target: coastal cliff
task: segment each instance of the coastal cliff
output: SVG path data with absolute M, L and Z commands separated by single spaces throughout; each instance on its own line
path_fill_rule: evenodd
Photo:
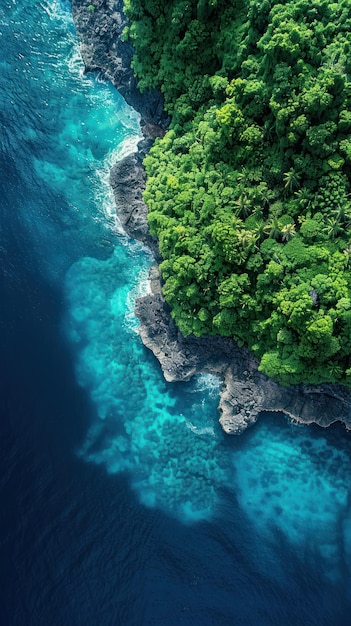
M 227 434 L 238 434 L 254 423 L 261 411 L 279 411 L 289 416 L 293 421 L 308 424 L 313 422 L 325 427 L 336 421 L 343 421 L 346 427 L 351 429 L 351 391 L 340 385 L 294 385 L 282 387 L 258 371 L 258 362 L 248 350 L 240 348 L 230 339 L 219 337 L 183 337 L 171 319 L 168 306 L 163 299 L 158 271 L 155 265 L 150 274 L 151 294 L 138 300 L 136 304 L 136 313 L 141 323 L 140 334 L 145 346 L 151 349 L 160 363 L 166 380 L 171 381 L 186 380 L 198 372 L 211 372 L 223 379 L 219 408 L 221 414 L 220 423 Z M 118 215 L 127 233 L 150 247 L 158 262 L 160 259 L 156 240 L 150 235 L 147 225 L 147 210 L 142 195 L 145 185 L 145 174 L 142 162 L 155 137 L 163 135 L 169 121 L 163 110 L 162 96 L 153 90 L 140 95 L 130 66 L 133 50 L 129 43 L 123 42 L 121 37 L 123 29 L 127 22 L 123 14 L 123 2 L 110 0 L 94 0 L 94 10 L 88 10 L 88 4 L 79 0 L 72 0 L 73 15 L 80 40 L 86 71 L 100 71 L 141 115 L 141 127 L 145 139 L 139 144 L 137 153 L 125 158 L 114 166 L 111 172 L 111 185 L 114 191 Z

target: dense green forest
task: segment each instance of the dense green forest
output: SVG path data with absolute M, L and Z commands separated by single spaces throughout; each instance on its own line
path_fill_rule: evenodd
M 232 337 L 241 345 L 248 345 L 260 360 L 260 370 L 284 384 L 304 382 L 341 382 L 351 386 L 351 1 L 295 0 L 282 3 L 269 0 L 126 0 L 125 5 L 130 24 L 124 35 L 132 40 L 135 49 L 134 68 L 142 89 L 154 87 L 162 90 L 172 121 L 167 135 L 156 141 L 145 161 L 148 178 L 145 197 L 149 210 L 149 227 L 158 240 L 162 259 L 163 292 L 178 326 L 184 335 L 219 334 Z

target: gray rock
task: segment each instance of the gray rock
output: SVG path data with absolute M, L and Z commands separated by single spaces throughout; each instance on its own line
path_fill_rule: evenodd
M 220 397 L 219 408 L 221 415 L 219 421 L 224 431 L 229 434 L 239 434 L 256 422 L 260 412 L 281 412 L 297 423 L 308 424 L 315 423 L 325 428 L 338 420 L 344 423 L 347 429 L 351 429 L 351 392 L 341 385 L 292 385 L 288 387 L 281 386 L 258 371 L 258 362 L 249 350 L 237 346 L 234 341 L 217 336 L 193 337 L 183 337 L 170 317 L 169 309 L 162 296 L 160 280 L 157 276 L 157 268 L 152 267 L 152 293 L 136 301 L 136 313 L 141 323 L 140 334 L 144 345 L 152 351 L 160 363 L 166 380 L 170 382 L 188 380 L 197 373 L 206 372 L 218 375 L 223 381 Z
M 110 181 L 114 194 L 118 216 L 124 229 L 130 236 L 146 244 L 152 251 L 155 256 L 158 256 L 158 248 L 156 239 L 151 236 L 148 229 L 147 220 L 147 208 L 143 200 L 142 195 L 145 188 L 145 171 L 142 165 L 142 157 L 139 151 L 124 158 L 113 166 L 110 173 Z
M 149 90 L 141 94 L 138 88 L 131 66 L 133 47 L 127 42 L 123 41 L 122 34 L 127 22 L 123 12 L 123 0 L 92 0 L 91 4 L 96 8 L 93 12 L 88 10 L 89 2 L 85 0 L 72 0 L 72 12 L 75 25 L 81 44 L 81 52 L 86 71 L 98 71 L 112 83 L 130 105 L 141 114 L 141 125 L 144 136 L 154 137 L 162 135 L 169 122 L 169 118 L 163 109 L 163 96 L 155 90 Z

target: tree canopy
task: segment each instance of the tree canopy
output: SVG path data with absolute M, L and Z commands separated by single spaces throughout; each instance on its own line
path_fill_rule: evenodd
M 145 197 L 149 210 L 149 229 L 159 240 L 164 295 L 171 308 L 173 317 L 183 335 L 219 334 L 233 338 L 241 345 L 248 345 L 260 360 L 260 370 L 284 384 L 332 382 L 351 383 L 351 0 L 291 0 L 283 3 L 272 0 L 125 0 L 125 8 L 131 24 L 124 35 L 132 39 L 135 50 L 133 66 L 142 88 L 161 88 L 172 122 L 166 136 L 157 140 L 144 162 L 148 176 Z

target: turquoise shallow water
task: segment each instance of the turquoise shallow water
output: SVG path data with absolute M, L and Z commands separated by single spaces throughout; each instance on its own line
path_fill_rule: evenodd
M 111 162 L 134 148 L 139 136 L 138 116 L 100 76 L 84 74 L 68 4 L 45 0 L 36 4 L 17 0 L 0 6 L 0 41 L 2 53 L 0 176 L 1 339 L 4 350 L 2 381 L 10 381 L 16 398 L 22 377 L 34 395 L 32 406 L 25 396 L 21 407 L 3 400 L 3 412 L 10 415 L 1 456 L 4 467 L 2 487 L 13 509 L 3 514 L 8 530 L 0 547 L 9 572 L 23 571 L 20 588 L 24 607 L 32 607 L 40 596 L 41 613 L 24 608 L 20 618 L 6 619 L 11 624 L 96 624 L 100 614 L 102 624 L 337 624 L 346 624 L 350 601 L 351 535 L 350 435 L 341 427 L 324 430 L 290 425 L 282 415 L 263 416 L 255 427 L 238 438 L 226 437 L 219 428 L 217 411 L 219 380 L 203 375 L 188 383 L 166 384 L 156 360 L 141 344 L 133 311 L 134 297 L 146 291 L 150 254 L 123 234 L 116 218 L 108 177 Z M 3 606 L 10 607 L 16 583 L 3 594 Z M 45 461 L 36 464 L 34 452 L 39 441 Z M 74 399 L 81 393 L 89 408 L 85 414 Z M 22 478 L 16 478 L 16 463 L 24 462 Z M 55 617 L 49 612 L 55 597 Z M 39 579 L 31 573 L 35 562 Z
M 137 244 L 119 247 L 108 260 L 100 261 L 85 258 L 74 265 L 66 276 L 66 291 L 69 303 L 69 322 L 70 338 L 76 345 L 78 381 L 89 391 L 97 409 L 97 416 L 79 453 L 87 460 L 105 464 L 109 472 L 130 471 L 133 487 L 137 491 L 142 502 L 150 506 L 159 506 L 183 518 L 206 518 L 216 510 L 217 488 L 226 478 L 224 454 L 215 454 L 221 438 L 216 420 L 216 403 L 218 399 L 218 380 L 202 377 L 186 386 L 167 385 L 157 364 L 141 344 L 137 332 L 137 321 L 133 318 L 132 305 L 128 306 L 134 281 L 136 294 L 138 281 L 147 275 L 140 269 L 143 259 L 145 268 L 147 259 Z
M 351 469 L 350 457 L 343 447 L 336 446 L 326 433 L 314 429 L 312 433 L 306 428 L 282 425 L 280 419 L 272 423 L 270 419 L 268 424 L 263 424 L 248 435 L 247 446 L 239 451 L 232 459 L 236 480 L 238 501 L 256 530 L 273 546 L 279 533 L 288 540 L 293 549 L 299 551 L 307 561 L 318 558 L 319 564 L 329 580 L 340 580 L 349 569 L 350 555 L 350 489 L 348 477 Z

